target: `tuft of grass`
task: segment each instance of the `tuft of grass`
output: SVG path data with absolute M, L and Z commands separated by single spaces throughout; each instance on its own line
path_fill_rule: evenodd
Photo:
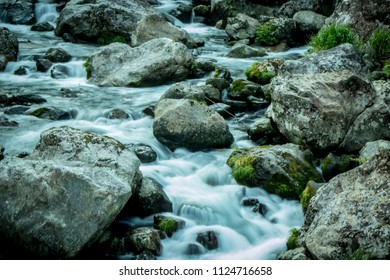
M 172 236 L 172 235 L 177 228 L 177 225 L 175 220 L 171 218 L 167 218 L 160 221 L 158 227 L 168 235 L 166 236 Z
M 341 44 L 348 43 L 352 44 L 357 50 L 361 49 L 362 44 L 358 36 L 349 26 L 332 23 L 328 26 L 322 28 L 316 35 L 312 36 L 308 44 L 312 47 L 314 52 L 318 51 L 325 50 L 335 47 Z
M 270 22 L 266 22 L 268 23 L 260 24 L 257 28 L 256 33 L 255 42 L 259 43 L 260 45 L 271 46 L 277 45 L 280 41 L 277 36 L 276 32 L 277 30 L 277 26 Z
M 86 71 L 86 79 L 89 79 L 91 77 L 92 73 L 92 66 L 90 65 L 90 61 L 91 62 L 89 58 L 88 59 L 84 61 L 83 66 Z
M 368 41 L 368 45 L 372 56 L 375 60 L 380 61 L 385 60 L 390 58 L 390 29 L 388 28 L 380 27 L 382 28 L 377 28 L 374 32 L 370 37 Z
M 290 235 L 287 241 L 286 246 L 287 244 L 287 249 L 290 250 L 294 249 L 298 247 L 297 243 L 297 239 L 299 236 L 299 230 L 296 228 L 294 228 L 290 230 Z

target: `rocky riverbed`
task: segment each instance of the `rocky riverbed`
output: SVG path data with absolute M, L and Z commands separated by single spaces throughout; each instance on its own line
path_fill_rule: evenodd
M 144 0 L 0 1 L 0 258 L 7 259 L 312 259 L 388 259 L 390 255 L 390 177 L 390 80 L 374 74 L 390 58 L 388 53 L 378 59 L 349 44 L 342 44 L 328 50 L 308 53 L 308 39 L 323 27 L 335 23 L 350 24 L 364 41 L 379 27 L 388 29 L 390 8 L 386 1 L 306 0 L 277 1 L 223 0 L 200 1 Z

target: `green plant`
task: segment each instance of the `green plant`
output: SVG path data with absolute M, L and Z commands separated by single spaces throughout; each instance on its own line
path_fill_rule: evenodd
M 268 23 L 261 24 L 257 27 L 255 41 L 261 45 L 271 46 L 276 45 L 280 42 L 276 34 L 277 29 L 276 25 L 270 22 L 266 22 Z
M 177 225 L 175 220 L 171 218 L 165 218 L 167 219 L 162 219 L 159 223 L 159 225 L 158 225 L 161 230 L 165 232 L 168 236 L 172 236 L 173 232 L 177 229 Z
M 312 197 L 316 194 L 316 190 L 314 187 L 310 186 L 310 183 L 308 183 L 304 191 L 302 192 L 300 202 L 305 213 L 307 209 L 310 201 Z
M 86 79 L 89 79 L 91 77 L 92 73 L 92 68 L 90 59 L 88 57 L 88 59 L 84 61 L 83 66 L 86 71 Z
M 384 76 L 385 74 L 386 79 L 390 79 L 390 63 L 386 63 L 383 68 Z
M 287 241 L 286 246 L 287 244 L 287 249 L 290 250 L 294 249 L 298 247 L 297 243 L 297 239 L 299 236 L 299 230 L 296 228 L 294 228 L 290 230 L 290 235 Z
M 360 50 L 362 45 L 361 41 L 360 41 L 358 36 L 349 26 L 332 23 L 328 26 L 322 28 L 316 35 L 312 36 L 308 44 L 313 47 L 313 51 L 317 51 L 326 50 L 337 46 L 341 44 L 348 43 L 352 44 L 356 49 Z
M 378 61 L 385 60 L 390 58 L 390 29 L 386 28 L 379 28 L 374 31 L 374 32 L 370 37 L 368 41 L 369 48 L 373 58 Z

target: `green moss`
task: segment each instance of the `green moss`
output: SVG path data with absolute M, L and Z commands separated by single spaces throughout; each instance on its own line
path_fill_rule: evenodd
M 388 28 L 379 28 L 374 31 L 374 32 L 370 37 L 368 41 L 369 48 L 372 55 L 375 60 L 380 61 L 385 60 L 390 58 L 390 29 Z
M 237 80 L 235 80 L 231 85 L 231 86 L 233 90 L 233 91 L 237 92 L 241 92 L 245 87 L 245 81 L 241 79 Z
M 168 235 L 166 236 L 172 236 L 172 234 L 176 231 L 177 227 L 177 224 L 175 220 L 171 218 L 165 218 L 167 219 L 163 219 L 159 222 L 158 227 Z
M 259 68 L 260 63 L 256 62 L 249 67 L 245 70 L 245 74 L 248 80 L 257 83 L 261 85 L 264 85 L 270 83 L 271 79 L 277 75 L 274 71 L 261 71 Z
M 349 26 L 332 23 L 328 26 L 324 27 L 315 35 L 311 38 L 308 44 L 313 47 L 313 51 L 317 51 L 326 50 L 337 46 L 344 43 L 349 43 L 353 45 L 357 49 L 361 49 L 362 44 L 357 35 Z
M 42 116 L 46 111 L 46 109 L 44 108 L 39 108 L 37 109 L 31 113 L 33 116 L 38 117 Z
M 270 22 L 266 22 L 268 23 L 260 24 L 257 29 L 256 32 L 255 42 L 259 43 L 261 45 L 272 46 L 277 45 L 280 41 L 276 35 L 277 27 L 276 25 Z
M 215 70 L 213 77 L 214 78 L 216 79 L 217 77 L 218 79 L 221 73 L 221 69 L 219 68 Z
M 386 79 L 390 79 L 390 63 L 386 63 L 383 68 L 384 76 L 385 74 Z
M 126 41 L 124 37 L 119 35 L 109 34 L 102 34 L 101 36 L 97 38 L 96 42 L 100 45 L 107 45 L 116 42 L 122 43 L 126 43 Z
M 89 58 L 85 60 L 83 64 L 83 66 L 86 71 L 86 79 L 90 79 L 90 78 L 92 74 L 92 72 L 91 59 Z
M 307 209 L 310 201 L 312 197 L 316 194 L 316 189 L 313 187 L 308 183 L 304 191 L 302 192 L 300 202 L 302 206 L 304 212 L 306 212 Z
M 345 259 L 350 260 L 368 260 L 372 259 L 372 254 L 367 252 L 361 247 L 356 250 L 349 256 Z
M 296 249 L 298 247 L 297 243 L 297 239 L 299 236 L 299 230 L 296 228 L 292 228 L 294 229 L 290 230 L 290 235 L 287 241 L 286 245 L 288 250 Z
M 232 169 L 232 175 L 235 180 L 240 184 L 246 184 L 247 182 L 255 177 L 255 170 L 253 166 L 255 159 L 255 158 L 247 154 L 243 154 L 242 151 L 234 151 L 227 161 L 227 163 Z

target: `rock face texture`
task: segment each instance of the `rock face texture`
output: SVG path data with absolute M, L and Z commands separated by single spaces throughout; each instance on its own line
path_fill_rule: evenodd
M 0 165 L 0 232 L 26 250 L 37 256 L 52 258 L 72 258 L 81 250 L 97 240 L 114 219 L 130 197 L 139 180 L 139 160 L 120 143 L 110 138 L 97 135 L 68 127 L 60 127 L 44 131 L 39 142 L 31 156 L 23 159 L 19 158 L 9 157 L 1 161 Z
M 0 0 L 0 8 L 2 20 L 8 23 L 15 24 L 33 24 L 35 21 L 34 8 L 36 0 Z
M 157 105 L 155 111 L 155 119 L 153 125 L 153 133 L 158 140 L 170 148 L 173 149 L 180 147 L 185 147 L 194 150 L 199 150 L 213 148 L 221 148 L 230 146 L 233 141 L 233 137 L 229 130 L 227 123 L 218 113 L 204 105 L 198 103 L 198 102 L 186 99 L 162 99 Z
M 194 58 L 185 45 L 178 43 L 166 38 L 151 40 L 139 47 L 133 48 L 125 44 L 119 43 L 114 43 L 104 47 L 100 48 L 100 50 L 88 58 L 86 65 L 90 77 L 89 82 L 101 86 L 132 86 L 136 87 L 160 85 L 170 82 L 180 81 L 186 79 L 190 74 L 192 66 L 194 62 Z
M 19 50 L 19 44 L 16 36 L 12 33 L 6 28 L 1 27 L 0 30 L 0 71 L 3 71 L 6 67 L 9 61 L 16 61 Z
M 390 225 L 389 221 L 390 213 L 390 175 L 389 171 L 390 161 L 390 151 L 386 150 L 359 167 L 335 177 L 328 183 L 322 186 L 311 200 L 306 215 L 305 224 L 302 230 L 304 235 L 304 243 L 307 249 L 315 259 L 351 259 L 357 251 L 371 258 L 386 259 L 390 258 Z

